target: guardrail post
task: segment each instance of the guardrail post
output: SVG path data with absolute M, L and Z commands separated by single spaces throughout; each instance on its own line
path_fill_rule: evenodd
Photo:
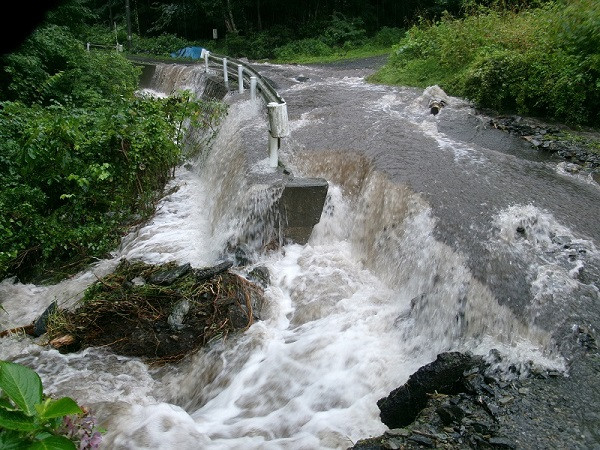
M 279 138 L 288 136 L 289 134 L 287 107 L 286 103 L 281 103 L 271 102 L 267 104 L 270 129 L 271 135 Z
M 239 93 L 243 93 L 244 91 L 243 72 L 243 67 L 240 63 L 238 66 L 238 89 Z
M 209 69 L 209 51 L 205 51 L 204 56 L 205 68 L 205 72 L 208 73 Z
M 227 62 L 227 58 L 223 58 L 223 77 L 225 85 L 228 87 L 228 81 Z
M 280 145 L 280 138 L 285 137 L 289 135 L 287 108 L 286 102 L 282 103 L 271 102 L 267 104 L 270 129 L 269 132 L 269 163 L 270 167 L 275 168 L 278 166 L 278 152 Z
M 269 133 L 268 145 L 269 147 L 269 165 L 272 169 L 278 167 L 278 152 L 280 144 L 280 138 L 274 137 Z
M 250 94 L 251 100 L 255 100 L 257 98 L 256 97 L 257 77 L 253 76 L 251 76 L 250 79 Z

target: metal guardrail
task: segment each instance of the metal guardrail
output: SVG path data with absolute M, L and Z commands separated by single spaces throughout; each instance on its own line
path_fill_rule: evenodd
M 243 85 L 239 83 L 240 67 L 242 70 L 242 77 L 245 82 L 250 85 L 252 77 L 255 77 L 257 81 L 257 87 L 260 91 L 263 97 L 267 103 L 273 102 L 284 105 L 285 101 L 280 95 L 272 86 L 272 85 L 250 66 L 236 59 L 220 55 L 214 54 L 208 51 L 204 52 L 205 69 L 208 70 L 212 63 L 214 67 L 223 67 L 223 75 L 225 79 L 225 74 L 230 75 L 238 81 L 238 85 Z
M 243 93 L 245 84 L 249 85 L 252 100 L 256 98 L 257 90 L 261 95 L 266 103 L 269 119 L 269 165 L 274 168 L 279 165 L 278 154 L 281 144 L 281 138 L 288 136 L 289 132 L 287 105 L 285 101 L 269 82 L 250 66 L 236 59 L 214 54 L 208 51 L 204 51 L 204 63 L 206 73 L 209 73 L 212 67 L 217 71 L 222 70 L 224 83 L 228 86 L 230 75 L 237 80 L 239 93 Z
M 255 100 L 259 93 L 266 104 L 269 121 L 268 147 L 269 151 L 269 165 L 274 168 L 279 166 L 278 153 L 281 146 L 281 139 L 289 135 L 288 115 L 286 102 L 270 83 L 249 65 L 241 61 L 204 50 L 203 55 L 205 71 L 208 75 L 212 72 L 216 74 L 221 73 L 225 84 L 229 88 L 229 76 L 237 80 L 239 93 L 243 93 L 247 85 L 249 87 L 251 99 Z M 103 46 L 87 43 L 87 51 L 92 47 L 101 47 Z M 122 47 L 116 49 L 122 51 Z

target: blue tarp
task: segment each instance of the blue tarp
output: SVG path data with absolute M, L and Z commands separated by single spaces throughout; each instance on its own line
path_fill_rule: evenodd
M 186 47 L 181 49 L 176 52 L 171 53 L 171 57 L 179 57 L 197 59 L 202 59 L 204 56 L 205 49 L 201 47 Z

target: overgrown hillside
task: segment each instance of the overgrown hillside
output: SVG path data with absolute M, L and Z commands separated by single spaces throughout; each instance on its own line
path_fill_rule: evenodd
M 405 38 L 395 47 L 387 65 L 370 79 L 375 82 L 425 87 L 436 83 L 451 95 L 469 98 L 480 106 L 497 110 L 558 120 L 574 125 L 600 126 L 600 112 L 597 106 L 600 101 L 600 4 L 595 0 L 558 0 L 533 9 L 507 10 L 474 7 L 466 17 L 457 19 L 447 15 L 437 22 L 423 22 L 410 28 Z
M 105 256 L 114 248 L 128 227 L 152 213 L 155 201 L 182 157 L 182 149 L 178 144 L 183 122 L 192 117 L 203 124 L 216 122 L 224 111 L 223 105 L 201 102 L 184 93 L 166 100 L 137 96 L 139 70 L 116 50 L 87 52 L 84 44 L 71 29 L 58 23 L 45 22 L 16 51 L 0 57 L 0 243 L 0 279 L 14 275 L 24 280 L 42 276 L 60 278 L 76 272 L 84 264 Z

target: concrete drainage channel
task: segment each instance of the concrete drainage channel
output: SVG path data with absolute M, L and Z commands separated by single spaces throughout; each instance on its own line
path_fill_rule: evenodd
M 249 182 L 283 187 L 281 197 L 274 205 L 280 218 L 280 229 L 284 243 L 294 242 L 303 245 L 307 243 L 314 227 L 320 220 L 328 190 L 328 182 L 322 178 L 296 178 L 291 172 L 281 165 L 278 156 L 281 140 L 289 135 L 287 108 L 285 101 L 268 82 L 250 67 L 237 60 L 206 53 L 204 57 L 205 84 L 202 97 L 206 99 L 223 100 L 229 93 L 233 101 L 247 97 L 245 86 L 249 86 L 250 98 L 255 99 L 259 95 L 264 102 L 268 115 L 268 140 L 265 149 L 246 148 L 247 154 L 251 152 L 268 152 L 271 172 Z M 142 74 L 140 78 L 140 88 L 150 87 L 157 64 L 167 64 L 162 62 L 156 62 L 131 58 L 134 63 L 142 66 Z M 190 63 L 197 68 L 199 63 Z

